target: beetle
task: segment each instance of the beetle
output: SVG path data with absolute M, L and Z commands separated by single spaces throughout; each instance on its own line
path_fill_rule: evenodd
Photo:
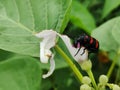
M 85 34 L 82 34 L 77 38 L 74 40 L 73 45 L 75 48 L 79 48 L 76 54 L 74 55 L 76 56 L 80 50 L 82 48 L 80 47 L 85 47 L 81 55 L 83 55 L 83 53 L 84 55 L 86 48 L 89 52 L 94 53 L 98 52 L 99 47 L 99 43 L 98 40 L 97 40 L 94 38 L 84 33 Z

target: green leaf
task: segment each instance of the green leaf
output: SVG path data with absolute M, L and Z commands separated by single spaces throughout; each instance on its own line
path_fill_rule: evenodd
M 120 0 L 105 0 L 104 8 L 103 9 L 102 18 L 105 18 L 109 13 L 120 5 Z
M 11 52 L 5 51 L 0 49 L 0 61 L 3 61 L 12 57 L 16 54 L 13 53 L 9 53 Z
M 120 22 L 120 17 L 119 17 L 112 19 L 102 25 L 94 30 L 92 33 L 92 36 L 99 40 L 100 45 L 100 49 L 108 51 L 117 51 L 119 47 L 120 44 L 119 43 L 120 41 L 118 40 L 120 36 L 119 34 Z
M 68 21 L 70 8 L 71 6 L 71 0 L 0 0 L 0 42 L 0 49 L 3 49 L 9 51 L 26 55 L 34 56 L 39 57 L 39 44 L 40 40 L 34 36 L 35 33 L 45 29 L 52 29 L 57 31 L 58 32 L 62 32 L 64 29 Z
M 1 80 L 0 85 L 0 90 L 40 90 L 41 75 L 42 71 L 41 73 L 41 68 L 39 62 L 30 57 L 24 57 L 26 56 L 20 57 L 19 56 L 17 57 L 11 58 L 7 60 L 0 62 L 0 82 Z
M 57 32 L 62 32 L 64 29 L 68 21 L 69 15 L 71 4 L 71 0 L 30 0 L 30 1 L 32 8 L 33 14 L 35 21 L 35 25 L 36 25 L 35 29 L 37 30 L 52 29 L 59 31 Z
M 94 30 L 92 33 L 92 36 L 96 38 L 96 40 L 97 38 L 100 44 L 100 49 L 104 50 L 105 51 L 109 52 L 109 57 L 112 59 L 114 59 L 115 55 L 117 54 L 120 47 L 120 40 L 119 42 L 120 34 L 120 30 L 119 32 L 120 24 L 120 17 L 116 17 L 116 18 L 110 20 Z
M 95 27 L 95 20 L 94 19 L 88 10 L 83 6 L 82 7 L 82 3 L 81 5 L 80 2 L 73 0 L 72 5 L 71 18 L 70 19 L 72 23 L 80 28 L 81 28 L 90 34 L 91 32 Z
M 79 90 L 79 85 L 77 80 L 74 80 L 77 78 L 74 78 L 74 74 L 72 73 L 71 72 L 68 68 L 66 68 L 62 69 L 56 70 L 54 77 L 55 81 L 54 82 L 56 86 L 57 84 L 57 90 Z M 64 77 L 61 76 L 64 75 Z
M 119 41 L 120 35 L 120 17 L 119 17 L 117 18 L 116 18 L 114 22 L 114 26 L 112 28 L 112 34 L 114 38 L 120 46 L 120 39 Z
M 49 90 L 55 86 L 52 87 L 53 83 L 53 80 L 50 81 L 50 79 L 43 79 L 41 85 L 41 90 Z M 51 82 L 52 82 L 52 83 L 51 84 Z

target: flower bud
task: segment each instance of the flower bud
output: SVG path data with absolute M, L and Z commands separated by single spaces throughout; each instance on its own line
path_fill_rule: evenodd
M 80 64 L 82 69 L 83 70 L 87 71 L 91 69 L 92 68 L 92 64 L 90 60 L 85 60 L 87 61 L 84 61 Z
M 101 75 L 99 78 L 99 82 L 104 85 L 107 84 L 108 80 L 108 77 L 105 75 Z
M 84 76 L 82 80 L 82 83 L 85 84 L 90 84 L 91 83 L 91 79 L 87 76 Z
M 120 87 L 117 85 L 113 85 L 113 90 L 120 90 Z
M 85 84 L 84 84 L 80 86 L 80 90 L 91 90 L 91 87 L 89 85 Z

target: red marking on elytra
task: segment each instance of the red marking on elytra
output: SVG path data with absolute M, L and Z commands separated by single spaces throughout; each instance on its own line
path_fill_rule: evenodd
M 90 44 L 94 43 L 93 42 L 93 38 L 91 36 L 90 38 Z
M 94 47 L 98 48 L 98 41 L 96 39 L 96 46 Z

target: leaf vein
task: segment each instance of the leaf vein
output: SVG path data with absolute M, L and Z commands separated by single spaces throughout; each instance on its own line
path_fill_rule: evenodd
M 19 26 L 20 27 L 24 28 L 26 30 L 32 33 L 35 33 L 27 27 L 22 24 L 19 22 L 17 22 L 13 20 L 8 17 L 5 17 L 0 15 L 0 17 L 6 19 L 11 22 Z

